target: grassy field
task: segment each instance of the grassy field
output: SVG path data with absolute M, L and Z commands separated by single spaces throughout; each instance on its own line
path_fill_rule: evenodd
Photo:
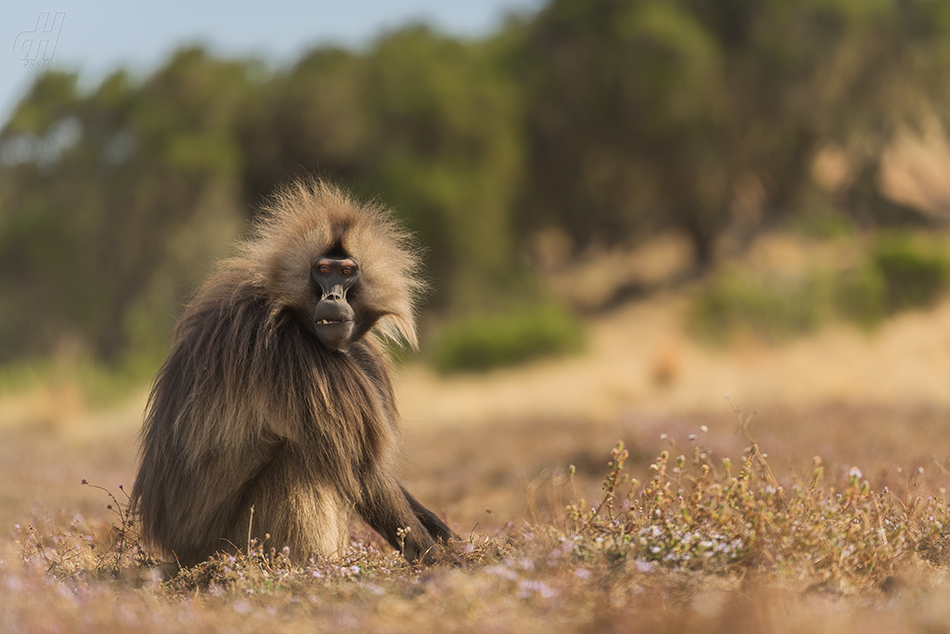
M 446 518 L 462 538 L 437 566 L 413 570 L 366 528 L 354 524 L 352 548 L 343 561 L 318 560 L 296 569 L 264 545 L 249 557 L 216 560 L 163 584 L 123 523 L 122 502 L 133 477 L 144 392 L 106 408 L 89 407 L 69 382 L 5 396 L 0 403 L 0 632 L 433 631 L 509 631 L 938 632 L 950 629 L 950 546 L 946 490 L 950 483 L 950 303 L 900 315 L 871 333 L 833 323 L 813 335 L 777 346 L 742 340 L 727 348 L 708 348 L 682 333 L 683 297 L 662 295 L 591 320 L 589 349 L 581 356 L 486 374 L 441 378 L 416 363 L 401 369 L 399 399 L 406 418 L 404 480 L 419 498 Z

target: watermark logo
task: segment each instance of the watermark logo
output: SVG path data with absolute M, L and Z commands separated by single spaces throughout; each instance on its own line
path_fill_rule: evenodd
M 35 29 L 20 32 L 14 42 L 13 48 L 15 56 L 24 62 L 24 68 L 50 68 L 53 57 L 66 14 L 64 11 L 53 12 L 39 12 Z

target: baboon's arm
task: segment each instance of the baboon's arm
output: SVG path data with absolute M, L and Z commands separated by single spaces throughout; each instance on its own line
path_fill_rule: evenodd
M 415 562 L 425 558 L 436 544 L 437 539 L 444 540 L 453 535 L 451 530 L 433 513 L 424 507 L 408 493 L 397 481 L 384 478 L 380 478 L 371 485 L 366 483 L 361 500 L 356 504 L 356 512 L 392 546 L 401 551 L 409 561 Z
M 433 538 L 447 542 L 458 537 L 437 515 L 423 505 L 400 484 L 399 487 L 409 504 L 413 512 L 422 525 L 430 534 Z

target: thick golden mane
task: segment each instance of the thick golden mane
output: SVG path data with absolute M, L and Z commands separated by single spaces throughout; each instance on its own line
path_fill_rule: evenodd
M 390 211 L 378 204 L 357 202 L 338 188 L 317 180 L 297 182 L 284 188 L 272 197 L 255 225 L 253 235 L 241 245 L 240 256 L 229 261 L 229 266 L 254 272 L 265 277 L 259 281 L 269 291 L 274 309 L 307 306 L 313 302 L 309 279 L 310 266 L 316 258 L 336 245 L 360 263 L 363 276 L 362 291 L 355 301 L 364 314 L 371 314 L 378 320 L 369 325 L 382 335 L 395 340 L 403 340 L 415 348 L 418 344 L 415 323 L 415 303 L 426 284 L 419 278 L 420 262 L 412 237 L 395 222 Z

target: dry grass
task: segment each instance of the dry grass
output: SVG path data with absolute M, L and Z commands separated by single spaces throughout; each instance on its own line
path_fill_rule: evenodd
M 611 425 L 582 420 L 534 421 L 411 432 L 416 464 L 405 469 L 408 482 L 421 498 L 446 513 L 464 539 L 442 565 L 413 570 L 366 528 L 355 525 L 351 551 L 340 561 L 317 560 L 297 568 L 263 545 L 249 557 L 217 559 L 164 583 L 136 546 L 134 533 L 114 511 L 124 499 L 116 484 L 108 486 L 119 500 L 80 483 L 80 472 L 97 482 L 115 482 L 135 432 L 85 443 L 56 431 L 7 430 L 0 479 L 4 503 L 5 521 L 14 516 L 20 527 L 0 542 L 0 631 L 252 631 L 276 627 L 283 631 L 401 631 L 441 629 L 451 631 L 674 631 L 701 626 L 712 631 L 913 631 L 943 622 L 950 614 L 942 525 L 947 524 L 944 462 L 950 455 L 950 413 L 941 409 L 884 409 L 836 405 L 759 413 L 739 433 L 728 401 L 719 412 L 668 416 L 632 415 Z M 620 437 L 625 446 L 611 457 L 609 449 Z M 743 433 L 756 435 L 756 451 L 743 451 L 752 445 Z M 816 474 L 815 453 L 822 454 L 822 473 Z

